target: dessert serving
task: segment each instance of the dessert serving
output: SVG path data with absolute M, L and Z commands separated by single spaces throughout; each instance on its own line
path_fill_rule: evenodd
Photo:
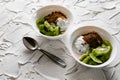
M 33 27 L 35 31 L 43 37 L 50 40 L 55 40 L 60 39 L 68 33 L 68 29 L 71 25 L 73 20 L 73 15 L 71 11 L 65 6 L 57 5 L 46 5 L 46 6 L 39 8 L 33 16 L 34 24 L 33 22 Z
M 50 36 L 56 36 L 64 33 L 66 29 L 67 19 L 67 17 L 62 13 L 58 11 L 54 11 L 56 12 L 51 12 L 53 13 L 49 14 L 46 16 L 42 18 L 37 19 L 36 22 L 36 23 L 38 27 L 40 32 L 45 35 Z
M 96 32 L 91 32 L 84 34 L 80 36 L 76 39 L 75 43 L 74 43 L 77 50 L 81 53 L 82 53 L 80 58 L 80 62 L 81 61 L 84 63 L 92 65 L 96 65 L 106 62 L 109 58 L 112 50 L 112 46 L 110 42 L 107 40 L 103 40 L 100 35 Z
M 116 41 L 112 35 L 105 29 L 107 28 L 101 27 L 97 27 L 100 25 L 95 25 L 91 26 L 91 25 L 86 26 L 86 24 L 82 24 L 79 26 L 70 33 L 66 42 L 66 46 L 72 56 L 76 61 L 82 65 L 87 66 L 85 67 L 96 68 L 101 68 L 109 65 L 112 64 L 112 63 L 116 56 L 117 52 Z

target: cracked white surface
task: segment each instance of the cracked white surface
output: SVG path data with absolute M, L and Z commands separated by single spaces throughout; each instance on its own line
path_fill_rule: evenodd
M 18 74 L 19 74 L 19 65 L 18 65 L 18 60 L 17 60 L 17 57 L 15 57 L 14 55 L 7 54 L 7 56 L 4 57 L 1 59 L 1 62 L 0 62 L 0 75 L 5 74 L 13 77 L 17 77 Z M 14 69 L 12 69 L 13 67 Z M 11 62 L 12 62 L 12 63 Z M 10 64 L 11 63 L 11 64 Z
M 120 65 L 119 54 L 117 56 L 116 60 L 110 66 L 100 69 L 92 69 L 84 67 L 79 64 L 74 60 L 66 49 L 64 45 L 61 41 L 58 40 L 54 41 L 47 40 L 42 37 L 34 31 L 33 26 L 33 21 L 31 17 L 36 11 L 38 9 L 46 5 L 52 4 L 56 4 L 63 5 L 70 9 L 70 11 L 72 11 L 74 19 L 72 27 L 72 29 L 79 25 L 79 24 L 86 23 L 97 24 L 104 25 L 109 32 L 117 37 L 118 40 L 120 40 L 120 1 L 118 0 L 0 0 L 0 80 L 119 80 L 120 69 Z M 59 66 L 55 64 L 48 58 L 40 52 L 38 51 L 30 51 L 26 49 L 22 42 L 22 37 L 25 36 L 29 36 L 35 38 L 39 43 L 40 47 L 63 59 L 67 63 L 67 67 L 66 68 L 62 68 Z

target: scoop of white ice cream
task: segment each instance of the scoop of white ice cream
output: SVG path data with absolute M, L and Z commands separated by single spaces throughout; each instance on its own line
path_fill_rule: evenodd
M 74 44 L 75 44 L 75 48 L 80 52 L 82 53 L 86 53 L 89 49 L 89 44 L 88 44 L 83 40 L 83 36 L 81 36 L 77 38 Z
M 67 28 L 68 21 L 66 19 L 58 18 L 57 20 L 57 24 L 61 29 L 61 31 L 65 31 Z

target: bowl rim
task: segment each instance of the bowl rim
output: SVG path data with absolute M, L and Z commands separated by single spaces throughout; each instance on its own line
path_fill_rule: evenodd
M 100 68 L 104 67 L 108 65 L 115 59 L 117 52 L 117 47 L 113 48 L 115 53 L 114 52 L 114 56 L 112 52 L 112 57 L 111 57 L 105 62 L 101 64 L 97 65 L 92 65 L 86 64 L 82 62 L 79 60 L 78 59 L 75 55 L 74 53 L 76 52 L 73 51 L 72 44 L 74 44 L 70 42 L 71 39 L 73 34 L 77 31 L 82 29 L 83 28 L 89 27 L 99 29 L 105 32 L 106 34 L 107 32 L 107 36 L 108 34 L 111 40 L 112 38 L 112 42 L 113 40 L 115 45 L 116 43 L 116 41 L 112 35 L 106 30 L 104 29 L 106 28 L 100 27 L 97 25 L 98 26 L 94 25 L 83 25 L 79 27 L 74 30 L 70 35 L 68 41 L 67 47 L 70 52 L 70 53 L 75 60 L 82 65 L 87 67 L 94 68 Z M 74 40 L 73 41 L 74 43 Z M 112 45 L 113 47 L 113 44 Z M 113 51 L 113 50 L 112 49 L 112 51 Z

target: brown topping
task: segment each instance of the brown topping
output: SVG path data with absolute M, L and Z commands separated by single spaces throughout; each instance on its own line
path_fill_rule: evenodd
M 83 35 L 84 37 L 83 38 L 86 42 L 87 43 L 91 46 L 89 47 L 95 48 L 101 45 L 103 41 L 101 37 L 95 32 L 91 32 Z
M 44 17 L 44 19 L 48 21 L 50 23 L 55 23 L 55 25 L 58 18 L 65 19 L 67 18 L 63 13 L 59 12 L 52 12 L 52 13 Z

